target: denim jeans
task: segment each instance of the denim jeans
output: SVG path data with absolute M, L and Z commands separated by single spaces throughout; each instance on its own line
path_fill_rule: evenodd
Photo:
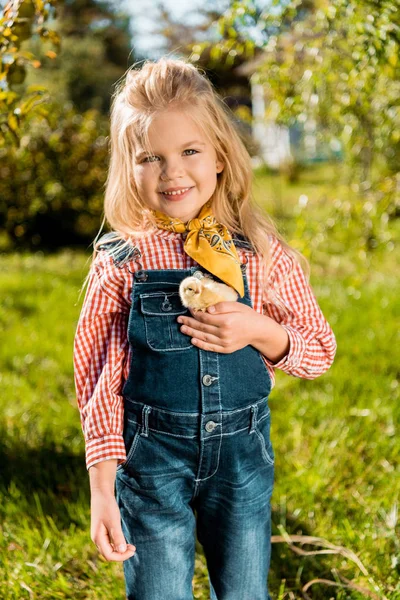
M 267 581 L 270 558 L 270 501 L 273 485 L 273 452 L 269 437 L 270 413 L 266 398 L 246 408 L 214 414 L 178 413 L 127 400 L 125 411 L 125 440 L 128 452 L 127 461 L 117 468 L 116 494 L 121 514 L 122 528 L 127 542 L 136 545 L 136 554 L 123 563 L 128 600 L 193 600 L 192 586 L 195 558 L 195 534 L 203 547 L 209 573 L 212 600 L 268 600 Z
M 178 290 L 181 280 L 190 275 L 200 276 L 206 272 L 200 266 L 187 269 L 143 270 L 135 272 L 128 332 L 132 353 L 129 375 L 124 386 L 124 436 L 127 458 L 117 469 L 116 496 L 121 515 L 122 528 L 127 542 L 136 545 L 136 553 L 124 563 L 125 584 L 128 600 L 192 600 L 196 534 L 204 550 L 209 575 L 212 600 L 269 600 L 267 581 L 270 560 L 271 515 L 270 504 L 274 475 L 274 457 L 270 437 L 270 415 L 268 401 L 271 385 L 269 374 L 259 352 L 252 345 L 229 354 L 201 350 L 192 345 L 189 337 L 182 333 L 176 319 L 181 314 L 189 314 L 180 301 Z M 237 301 L 252 306 L 246 275 L 242 267 L 245 294 Z

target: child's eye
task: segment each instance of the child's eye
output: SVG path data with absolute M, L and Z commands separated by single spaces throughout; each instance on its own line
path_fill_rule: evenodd
M 155 162 L 153 161 L 159 157 L 156 156 L 147 156 L 149 157 L 145 157 L 142 162 Z
M 160 158 L 157 156 L 146 156 L 142 161 L 143 163 L 154 162 Z M 184 151 L 184 153 L 189 152 L 195 154 L 189 154 L 189 156 L 193 156 L 193 155 L 198 153 L 198 151 L 194 149 L 188 149 Z

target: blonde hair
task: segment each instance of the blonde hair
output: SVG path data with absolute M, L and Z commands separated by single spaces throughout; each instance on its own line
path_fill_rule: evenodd
M 278 232 L 273 220 L 252 199 L 252 181 L 253 177 L 251 159 L 232 121 L 232 114 L 204 74 L 192 64 L 184 60 L 163 57 L 156 61 L 145 61 L 140 69 L 134 64 L 126 73 L 125 79 L 117 83 L 111 106 L 110 147 L 111 155 L 105 192 L 104 213 L 106 220 L 118 239 L 127 244 L 146 235 L 155 225 L 154 217 L 138 193 L 133 176 L 134 153 L 135 143 L 140 142 L 144 147 L 148 147 L 148 130 L 154 117 L 161 111 L 173 108 L 183 110 L 190 108 L 190 116 L 212 143 L 218 158 L 224 165 L 224 169 L 217 177 L 217 184 L 211 200 L 213 212 L 218 222 L 222 223 L 232 232 L 245 236 L 265 263 L 264 273 L 267 280 L 270 264 L 270 234 L 276 236 L 294 261 L 304 261 L 307 279 L 309 275 L 309 266 L 306 258 L 288 244 Z M 278 305 L 279 301 L 268 300 L 268 291 L 265 299 Z M 97 237 L 94 243 L 94 256 L 96 252 Z M 266 281 L 262 281 L 264 291 Z

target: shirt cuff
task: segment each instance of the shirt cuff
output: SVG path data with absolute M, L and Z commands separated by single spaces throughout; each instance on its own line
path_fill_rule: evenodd
M 266 362 L 274 368 L 280 369 L 289 373 L 294 369 L 301 365 L 306 349 L 306 342 L 299 332 L 289 326 L 281 324 L 281 325 L 286 331 L 288 335 L 290 343 L 290 347 L 288 352 L 281 360 L 276 363 L 274 363 L 265 357 Z
M 110 459 L 118 459 L 118 465 L 126 460 L 126 452 L 124 440 L 122 436 L 115 434 L 112 434 L 92 439 L 86 442 L 86 466 L 87 470 L 92 466 L 99 462 L 100 462 Z

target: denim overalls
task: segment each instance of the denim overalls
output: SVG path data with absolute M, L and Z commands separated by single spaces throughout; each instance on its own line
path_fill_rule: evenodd
M 139 270 L 135 272 L 128 332 L 132 353 L 129 375 L 124 386 L 124 438 L 127 454 L 126 461 L 117 467 L 116 496 L 120 511 L 123 532 L 127 542 L 136 546 L 136 553 L 123 564 L 128 600 L 193 600 L 192 581 L 194 573 L 196 531 L 205 553 L 209 575 L 212 600 L 268 600 L 267 580 L 270 558 L 271 515 L 270 502 L 273 487 L 274 457 L 270 439 L 270 412 L 267 401 L 272 386 L 269 374 L 259 352 L 252 345 L 229 354 L 202 350 L 192 345 L 190 336 L 181 334 L 177 316 L 190 314 L 181 303 L 178 291 L 180 282 L 187 276 L 201 276 L 208 271 L 199 266 L 186 269 Z M 245 269 L 242 263 L 245 295 L 237 300 L 252 307 Z M 243 238 L 233 238 L 236 247 L 246 243 Z M 134 258 L 141 258 L 138 248 Z

